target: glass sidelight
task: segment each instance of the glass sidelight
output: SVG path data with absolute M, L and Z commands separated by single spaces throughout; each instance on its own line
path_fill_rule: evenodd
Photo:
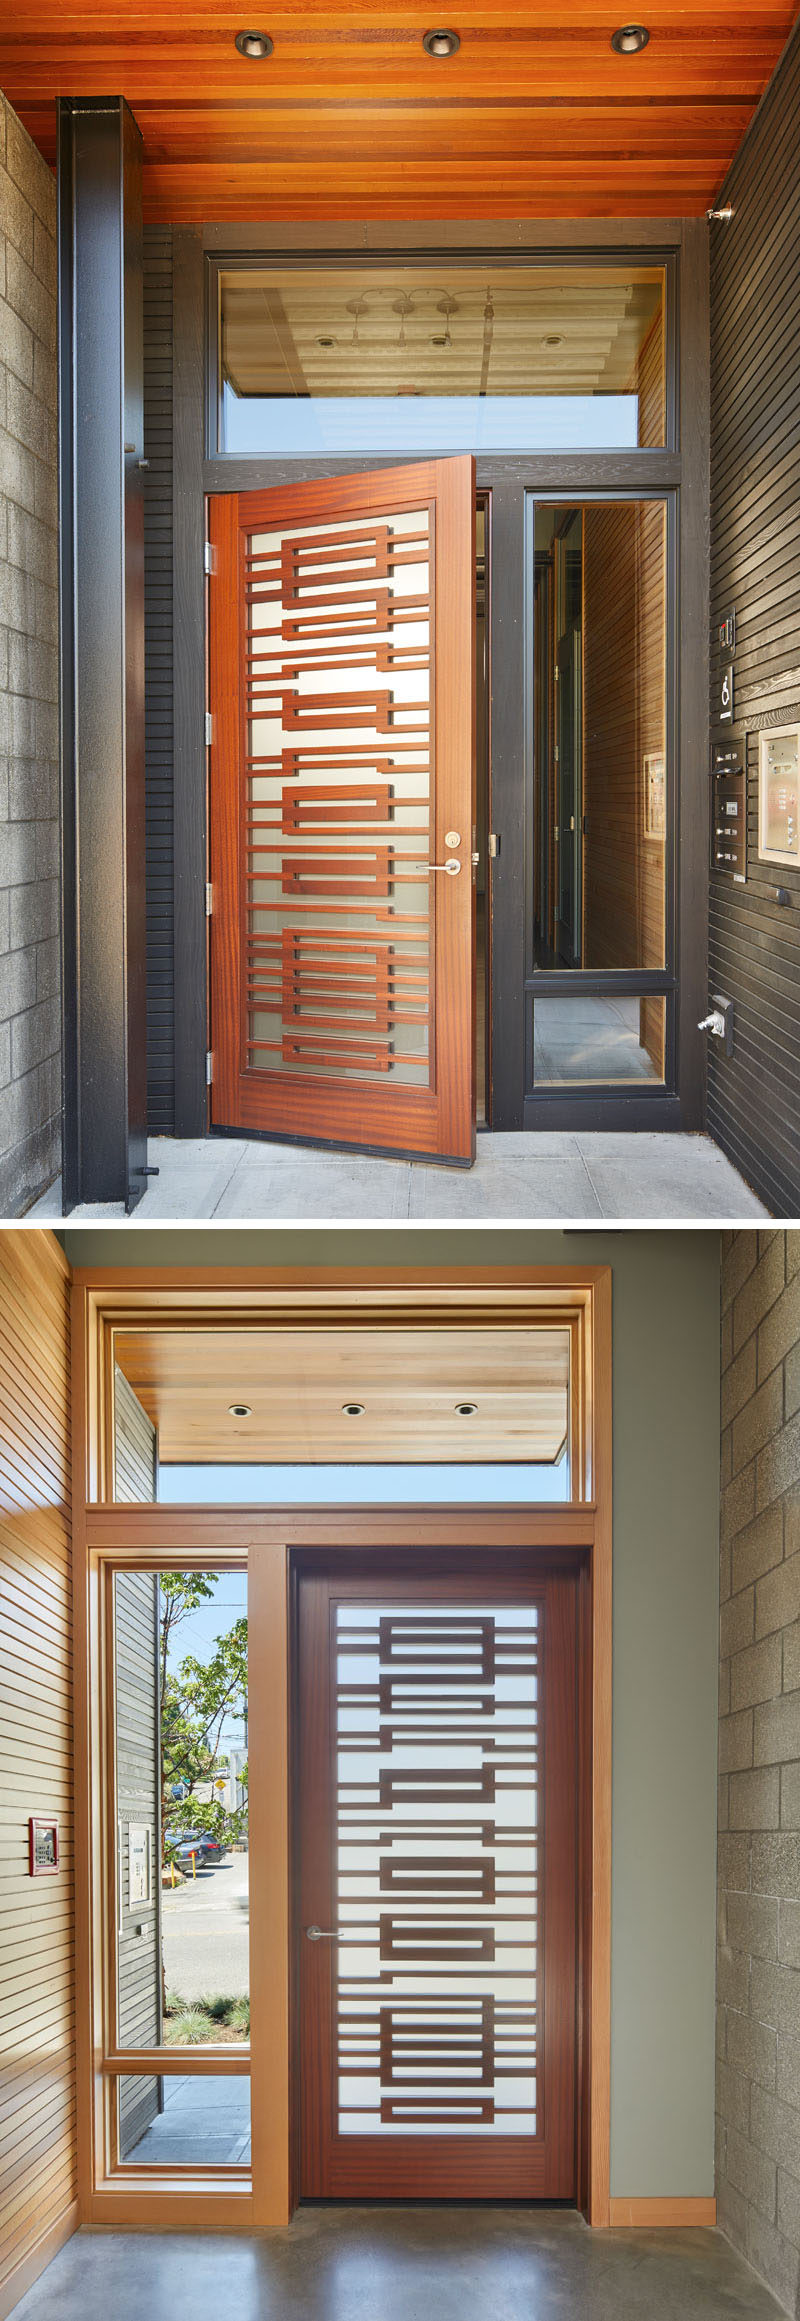
M 669 1000 L 668 877 L 670 830 L 668 767 L 667 504 L 662 498 L 621 498 L 575 505 L 536 505 L 533 519 L 532 634 L 530 643 L 533 786 L 529 990 L 533 995 L 532 1077 L 534 1086 L 664 1082 Z
M 108 1778 L 114 1801 L 114 1916 L 109 1928 L 113 1988 L 109 1994 L 110 2046 L 118 2060 L 110 2083 L 109 2138 L 111 2167 L 248 2166 L 249 2162 L 249 2056 L 250 2008 L 248 1808 L 248 1633 L 246 1570 L 126 1568 L 112 1575 L 109 1596 L 110 1676 L 113 1695 L 113 1761 Z

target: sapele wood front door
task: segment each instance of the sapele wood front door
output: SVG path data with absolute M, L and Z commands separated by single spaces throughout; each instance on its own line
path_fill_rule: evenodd
M 576 1579 L 567 1575 L 497 1576 L 489 1553 L 465 1575 L 427 1570 L 308 1572 L 300 1576 L 298 1617 L 297 1964 L 300 2196 L 574 2198 L 576 2190 L 577 1640 Z
M 216 496 L 210 502 L 210 784 L 212 1125 L 336 1144 L 422 1154 L 468 1164 L 474 1156 L 474 754 L 475 502 L 473 461 L 461 457 L 251 493 Z

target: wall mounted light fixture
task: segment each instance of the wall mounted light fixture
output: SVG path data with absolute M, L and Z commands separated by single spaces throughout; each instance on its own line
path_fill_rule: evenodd
M 251 30 L 242 30 L 235 36 L 235 45 L 238 52 L 247 59 L 254 61 L 266 59 L 274 52 L 274 42 L 270 36 L 262 32 Z

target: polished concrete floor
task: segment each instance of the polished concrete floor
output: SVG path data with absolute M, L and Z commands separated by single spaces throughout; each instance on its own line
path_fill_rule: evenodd
M 478 1133 L 476 1163 L 470 1171 L 254 1141 L 213 1137 L 196 1141 L 150 1138 L 149 1162 L 159 1170 L 134 1213 L 137 1221 L 296 1222 L 365 1221 L 533 1222 L 610 1219 L 738 1222 L 766 1217 L 766 1210 L 713 1141 L 707 1136 L 687 1134 L 542 1132 Z M 61 1190 L 56 1184 L 29 1210 L 27 1221 L 39 1224 L 61 1215 Z M 122 1204 L 84 1205 L 72 1211 L 71 1222 L 122 1218 Z
M 258 2240 L 243 2236 L 86 2233 L 75 2236 L 15 2310 L 15 2321 L 429 2321 L 776 2321 L 782 2309 L 719 2232 L 625 2231 L 593 2235 L 573 2211 L 468 2206 L 322 2207 L 302 2209 L 289 2229 Z

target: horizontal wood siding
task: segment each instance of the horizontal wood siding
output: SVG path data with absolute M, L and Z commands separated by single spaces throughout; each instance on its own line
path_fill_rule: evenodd
M 147 897 L 147 1124 L 153 1133 L 170 1134 L 174 1126 L 173 828 L 173 650 L 172 605 L 173 566 L 172 477 L 172 230 L 150 227 L 144 233 L 144 446 L 149 463 L 144 480 L 145 594 L 145 725 Z
M 156 1473 L 156 1435 L 154 1425 L 124 1373 L 117 1365 L 115 1373 L 114 1418 L 114 1502 L 152 1503 L 157 1496 Z
M 9 1230 L 0 1236 L 0 1828 L 2 1835 L 2 1881 L 0 1885 L 0 2008 L 3 2030 L 0 2076 L 0 2314 L 20 2295 L 66 2225 L 76 2194 L 72 1753 L 72 1631 L 69 1503 L 70 1476 L 68 1268 L 50 1233 Z M 61 1863 L 57 1874 L 30 1879 L 27 1823 L 32 1813 L 58 1817 Z
M 115 1584 L 117 1789 L 117 1817 L 120 1850 L 119 2023 L 121 2043 L 128 2048 L 158 2045 L 162 2034 L 157 1659 L 157 1580 L 151 1573 L 118 1573 Z M 157 2076 L 130 2076 L 120 2081 L 120 2142 L 125 2158 L 162 2107 L 161 2083 Z M 151 1831 L 152 1890 L 150 1903 L 131 1903 L 129 1871 L 129 1824 L 147 1825 Z
M 712 225 L 712 630 L 736 606 L 735 732 L 747 734 L 748 876 L 744 889 L 715 873 L 710 880 L 709 991 L 733 998 L 735 1006 L 735 1050 L 730 1061 L 709 1041 L 708 1122 L 714 1136 L 777 1215 L 800 1213 L 800 871 L 758 862 L 757 831 L 758 734 L 763 729 L 800 719 L 800 376 L 796 331 L 800 310 L 800 31 L 795 37 L 725 184 L 723 198 L 735 207 L 731 225 Z M 712 653 L 712 725 L 715 718 L 719 655 Z M 775 899 L 778 884 L 790 892 L 788 908 Z

